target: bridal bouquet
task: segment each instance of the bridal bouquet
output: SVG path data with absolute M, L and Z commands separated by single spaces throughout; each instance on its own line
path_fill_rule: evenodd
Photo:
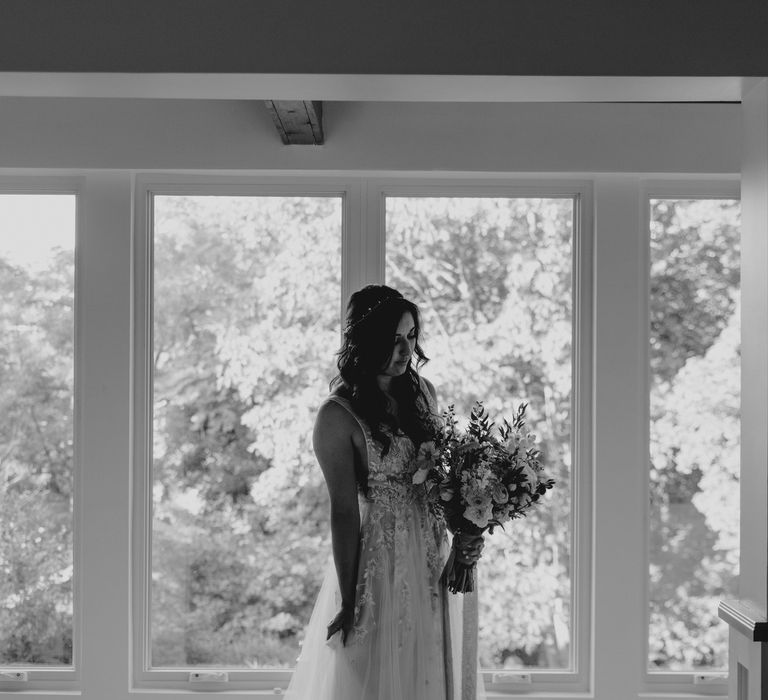
M 459 562 L 456 555 L 458 534 L 480 535 L 487 530 L 492 535 L 495 527 L 525 515 L 554 484 L 554 480 L 545 478 L 540 461 L 540 452 L 535 445 L 536 435 L 525 431 L 525 412 L 528 404 L 520 404 L 511 425 L 505 418 L 498 428 L 498 437 L 493 434 L 494 423 L 489 421 L 481 401 L 477 401 L 472 409 L 468 427 L 465 432 L 458 431 L 453 404 L 444 412 L 442 424 L 438 425 L 432 440 L 422 443 L 417 456 L 417 470 L 412 477 L 415 484 L 425 483 L 432 507 L 440 513 L 454 534 L 451 552 L 440 580 L 454 593 L 474 591 L 474 567 Z

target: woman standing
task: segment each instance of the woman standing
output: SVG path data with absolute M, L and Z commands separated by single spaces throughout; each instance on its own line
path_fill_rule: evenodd
M 429 440 L 438 415 L 435 388 L 415 370 L 428 361 L 419 344 L 420 318 L 417 306 L 391 287 L 370 285 L 352 295 L 347 308 L 347 323 L 338 361 L 339 373 L 331 383 L 331 393 L 317 413 L 312 443 L 329 491 L 334 566 L 327 571 L 306 632 L 302 653 L 286 695 L 293 700 L 455 700 L 461 691 L 461 597 L 448 594 L 438 579 L 450 549 L 444 524 L 429 506 L 424 486 L 411 483 L 420 445 Z M 475 563 L 482 548 L 482 538 L 467 538 L 459 545 L 465 562 Z

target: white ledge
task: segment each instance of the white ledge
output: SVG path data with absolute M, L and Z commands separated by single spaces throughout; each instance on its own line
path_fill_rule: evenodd
M 733 628 L 752 641 L 759 642 L 768 642 L 768 621 L 765 611 L 752 601 L 744 600 L 725 600 L 720 602 L 718 610 L 718 616 Z
M 739 77 L 509 76 L 301 74 L 70 73 L 42 72 L 0 72 L 0 97 L 65 97 L 252 100 L 276 99 L 283 100 L 490 102 L 740 102 L 750 80 Z

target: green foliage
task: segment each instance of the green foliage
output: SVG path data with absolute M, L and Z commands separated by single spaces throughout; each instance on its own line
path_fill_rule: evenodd
M 152 664 L 171 667 L 202 665 L 266 667 L 293 665 L 330 551 L 327 494 L 310 446 L 314 416 L 335 371 L 333 356 L 339 341 L 341 208 L 338 197 L 157 197 L 155 204 L 153 549 L 151 597 Z M 481 613 L 481 661 L 487 667 L 567 668 L 571 657 L 571 515 L 572 203 L 561 199 L 387 199 L 387 282 L 418 302 L 423 313 L 425 350 L 433 358 L 424 371 L 463 417 L 479 398 L 490 415 L 509 415 L 522 400 L 527 401 L 530 427 L 540 437 L 542 465 L 557 483 L 543 508 L 488 538 L 478 573 Z M 725 633 L 716 620 L 716 600 L 735 585 L 738 561 L 738 205 L 731 202 L 655 202 L 653 208 L 651 286 L 652 453 L 651 458 L 651 663 L 660 669 L 722 665 Z M 0 406 L 5 420 L 0 425 L 0 663 L 71 664 L 72 585 L 72 254 L 62 252 L 41 275 L 0 259 Z
M 333 375 L 332 356 L 337 348 L 340 299 L 340 202 L 338 198 L 158 197 L 155 203 L 155 435 L 154 452 L 155 502 L 152 607 L 152 661 L 159 665 L 245 665 L 253 667 L 293 666 L 330 551 L 327 495 L 311 447 L 312 420 Z
M 493 415 L 513 415 L 521 401 L 527 401 L 530 429 L 540 436 L 542 464 L 557 483 L 545 506 L 489 537 L 478 570 L 481 627 L 480 638 L 481 663 L 485 668 L 522 666 L 564 668 L 570 664 L 570 531 L 561 524 L 570 522 L 570 432 L 572 305 L 572 201 L 565 199 L 438 199 L 396 198 L 387 200 L 387 282 L 417 302 L 424 316 L 424 343 L 428 354 L 439 349 L 425 371 L 439 389 L 439 395 L 455 404 L 458 415 L 469 416 L 476 399 Z
M 4 416 L 0 424 L 0 665 L 68 665 L 72 663 L 72 581 L 73 561 L 72 538 L 72 490 L 73 312 L 74 268 L 72 251 L 59 250 L 42 270 L 35 271 L 0 257 L 0 415 Z
M 650 323 L 652 373 L 656 382 L 670 382 L 689 358 L 702 357 L 715 342 L 735 313 L 740 280 L 740 269 L 738 204 L 728 200 L 653 200 L 651 219 Z
M 740 278 L 739 202 L 714 200 L 658 200 L 652 204 L 651 254 L 651 392 L 650 595 L 649 666 L 660 669 L 727 668 L 728 628 L 716 617 L 719 598 L 736 594 L 739 556 L 740 334 L 739 282 Z

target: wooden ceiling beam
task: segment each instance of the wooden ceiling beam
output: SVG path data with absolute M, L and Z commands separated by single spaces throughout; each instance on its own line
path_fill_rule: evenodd
M 281 137 L 283 144 L 290 145 L 321 145 L 325 142 L 322 121 L 322 101 L 315 101 L 265 100 L 266 106 Z

